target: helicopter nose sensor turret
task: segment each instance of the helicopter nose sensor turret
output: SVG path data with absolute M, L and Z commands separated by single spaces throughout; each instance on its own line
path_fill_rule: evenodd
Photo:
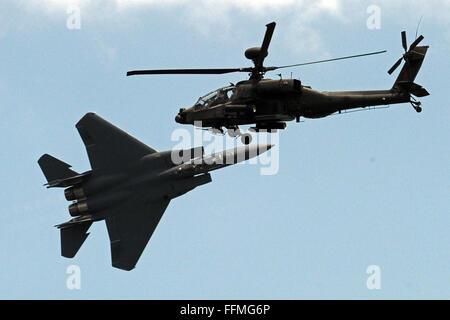
M 185 118 L 184 114 L 183 114 L 186 109 L 184 108 L 180 108 L 179 112 L 175 118 L 175 120 L 177 123 L 184 124 L 185 122 Z

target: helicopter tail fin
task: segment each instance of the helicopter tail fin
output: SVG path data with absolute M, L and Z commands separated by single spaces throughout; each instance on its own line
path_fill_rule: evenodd
M 417 46 L 408 53 L 408 59 L 404 64 L 394 84 L 393 88 L 406 90 L 410 93 L 417 96 L 424 96 L 429 94 L 424 88 L 419 85 L 415 84 L 414 81 L 421 67 L 429 46 Z

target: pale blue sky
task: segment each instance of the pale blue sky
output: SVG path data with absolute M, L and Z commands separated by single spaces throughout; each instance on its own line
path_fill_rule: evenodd
M 450 298 L 449 135 L 450 108 L 448 94 L 450 31 L 447 23 L 450 12 L 450 1 L 285 1 L 249 1 L 244 4 L 234 1 L 131 1 L 124 7 L 124 1 L 16 1 L 0 3 L 0 157 L 2 189 L 0 196 L 0 298 L 86 299 L 235 298 L 245 299 L 362 298 Z M 127 272 L 111 268 L 109 241 L 104 222 L 93 224 L 91 234 L 74 260 L 60 257 L 59 231 L 52 226 L 70 219 L 61 190 L 48 190 L 41 186 L 45 181 L 36 161 L 45 152 L 72 164 L 75 171 L 89 170 L 89 163 L 82 142 L 74 125 L 86 112 L 94 111 L 158 150 L 168 150 L 174 145 L 169 135 L 180 126 L 173 121 L 179 108 L 191 106 L 200 95 L 246 77 L 244 73 L 221 76 L 166 76 L 125 78 L 126 70 L 141 68 L 249 67 L 243 51 L 261 43 L 266 23 L 276 20 L 277 24 L 266 65 L 281 65 L 387 49 L 388 54 L 283 71 L 284 78 L 292 75 L 318 90 L 390 89 L 395 78 L 386 72 L 402 53 L 400 33 L 405 28 L 411 43 L 421 14 L 425 15 L 420 30 L 431 47 L 416 81 L 429 90 L 431 96 L 422 99 L 424 111 L 418 115 L 409 104 L 397 105 L 385 110 L 361 112 L 299 123 L 291 122 L 279 138 L 280 170 L 275 176 L 261 176 L 257 165 L 240 165 L 211 173 L 214 181 L 172 201 L 134 271 Z M 366 289 L 366 268 L 375 263 L 382 270 L 382 290 Z M 82 290 L 66 289 L 66 268 L 73 263 L 81 267 Z M 81 3 L 81 30 L 66 29 L 68 3 Z M 381 7 L 381 30 L 368 30 L 366 8 L 373 3 Z

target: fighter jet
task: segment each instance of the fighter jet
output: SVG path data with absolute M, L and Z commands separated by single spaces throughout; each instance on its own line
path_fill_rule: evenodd
M 110 240 L 112 263 L 113 267 L 128 271 L 134 268 L 168 205 L 171 200 L 212 181 L 209 171 L 225 167 L 254 157 L 270 149 L 274 145 L 247 145 L 205 156 L 203 146 L 185 150 L 174 150 L 159 152 L 150 147 L 93 113 L 88 113 L 75 125 L 85 145 L 92 169 L 80 174 L 70 169 L 70 165 L 47 154 L 42 155 L 38 162 L 48 182 L 44 184 L 49 188 L 58 187 L 65 188 L 64 193 L 67 200 L 72 202 L 69 206 L 69 213 L 73 218 L 69 221 L 55 226 L 60 229 L 61 241 L 61 253 L 64 257 L 73 258 L 89 235 L 88 230 L 93 222 L 105 220 Z

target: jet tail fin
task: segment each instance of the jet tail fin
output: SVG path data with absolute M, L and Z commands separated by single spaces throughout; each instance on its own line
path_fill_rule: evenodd
M 38 163 L 46 178 L 48 182 L 69 178 L 78 175 L 78 173 L 70 169 L 71 166 L 68 164 L 47 154 L 43 154 L 38 161 Z
M 90 233 L 86 233 L 89 228 L 93 222 L 91 219 L 90 220 L 77 223 L 70 223 L 64 224 L 60 226 L 61 242 L 61 255 L 68 258 L 73 258 L 79 250 L 87 238 Z

